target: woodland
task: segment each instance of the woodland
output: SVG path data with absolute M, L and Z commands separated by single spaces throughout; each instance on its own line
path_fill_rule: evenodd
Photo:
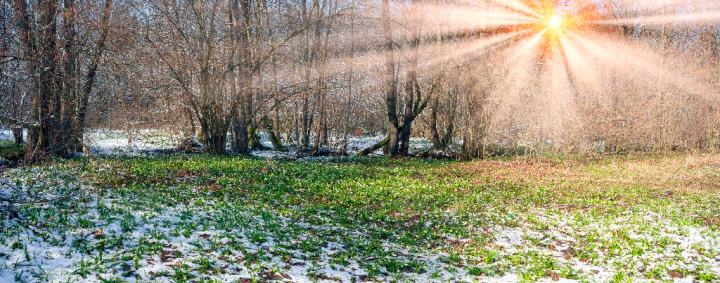
M 391 157 L 412 155 L 410 138 L 420 138 L 432 142 L 432 151 L 446 150 L 453 157 L 480 158 L 514 151 L 567 154 L 650 152 L 684 149 L 717 150 L 718 144 L 717 116 L 718 36 L 715 4 L 710 1 L 557 1 L 523 1 L 391 2 L 314 0 L 298 1 L 5 1 L 2 6 L 2 48 L 0 117 L 7 128 L 27 132 L 25 162 L 36 163 L 51 157 L 71 157 L 84 152 L 84 136 L 93 129 L 120 130 L 132 137 L 142 130 L 159 130 L 180 140 L 187 137 L 202 146 L 199 151 L 211 154 L 244 154 L 263 148 L 262 138 L 276 151 L 285 151 L 285 145 L 312 153 L 348 154 L 349 137 L 383 136 L 377 143 L 353 154 L 366 155 L 382 149 L 382 153 Z
M 713 0 L 0 0 L 0 282 L 671 282 L 720 282 L 720 2 Z

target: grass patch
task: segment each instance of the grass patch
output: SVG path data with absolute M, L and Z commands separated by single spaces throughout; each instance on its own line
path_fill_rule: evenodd
M 41 172 L 46 179 L 71 177 L 84 193 L 71 200 L 59 200 L 43 206 L 26 205 L 19 211 L 23 221 L 8 221 L 0 232 L 0 265 L 23 280 L 96 277 L 140 280 L 199 281 L 361 281 L 365 280 L 410 281 L 472 281 L 490 277 L 505 281 L 530 282 L 563 278 L 580 281 L 667 280 L 682 278 L 713 281 L 718 271 L 720 198 L 717 189 L 720 163 L 717 155 L 627 156 L 590 160 L 579 158 L 519 158 L 471 162 L 455 162 L 376 158 L 340 159 L 336 162 L 295 162 L 243 157 L 177 156 L 70 160 L 43 168 L 6 172 L 6 178 L 24 182 Z

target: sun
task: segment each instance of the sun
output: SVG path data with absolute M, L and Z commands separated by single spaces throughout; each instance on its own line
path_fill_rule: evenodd
M 546 22 L 546 26 L 551 29 L 558 30 L 562 28 L 564 23 L 564 18 L 562 15 L 558 14 L 552 14 L 551 16 L 547 18 Z

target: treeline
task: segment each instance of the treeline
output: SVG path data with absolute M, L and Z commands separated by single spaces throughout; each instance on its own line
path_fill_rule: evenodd
M 717 91 L 719 26 L 712 16 L 716 8 L 706 1 L 676 1 L 661 5 L 644 1 L 484 1 L 377 0 L 6 0 L 0 4 L 1 45 L 0 50 L 0 117 L 7 126 L 27 129 L 26 160 L 34 163 L 50 156 L 69 157 L 84 150 L 83 134 L 94 127 L 127 130 L 160 129 L 198 138 L 207 154 L 244 153 L 260 148 L 259 133 L 267 134 L 277 151 L 289 143 L 315 152 L 327 146 L 346 154 L 349 136 L 385 135 L 385 139 L 360 155 L 383 149 L 389 156 L 410 155 L 410 137 L 423 137 L 432 141 L 435 151 L 450 147 L 468 157 L 483 157 L 503 148 L 521 147 L 530 151 L 550 150 L 565 153 L 639 151 L 681 148 L 717 148 L 720 144 Z M 547 27 L 548 13 L 564 14 L 561 27 Z

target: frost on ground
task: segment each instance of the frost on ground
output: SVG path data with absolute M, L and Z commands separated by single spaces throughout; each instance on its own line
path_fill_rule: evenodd
M 34 188 L 54 197 L 55 201 L 17 205 L 18 218 L 4 220 L 0 234 L 0 282 L 337 282 L 370 281 L 405 282 L 712 282 L 720 280 L 720 233 L 717 226 L 719 197 L 716 191 L 690 194 L 642 191 L 643 199 L 619 190 L 592 192 L 571 202 L 554 203 L 555 192 L 544 187 L 531 190 L 502 181 L 489 186 L 472 179 L 451 179 L 459 168 L 444 169 L 447 163 L 406 164 L 398 160 L 382 165 L 342 163 L 273 162 L 237 157 L 182 157 L 80 159 L 42 169 L 12 170 L 2 177 L 30 191 Z M 718 174 L 717 167 L 701 167 L 702 174 Z M 57 198 L 70 191 L 74 192 L 70 198 Z

